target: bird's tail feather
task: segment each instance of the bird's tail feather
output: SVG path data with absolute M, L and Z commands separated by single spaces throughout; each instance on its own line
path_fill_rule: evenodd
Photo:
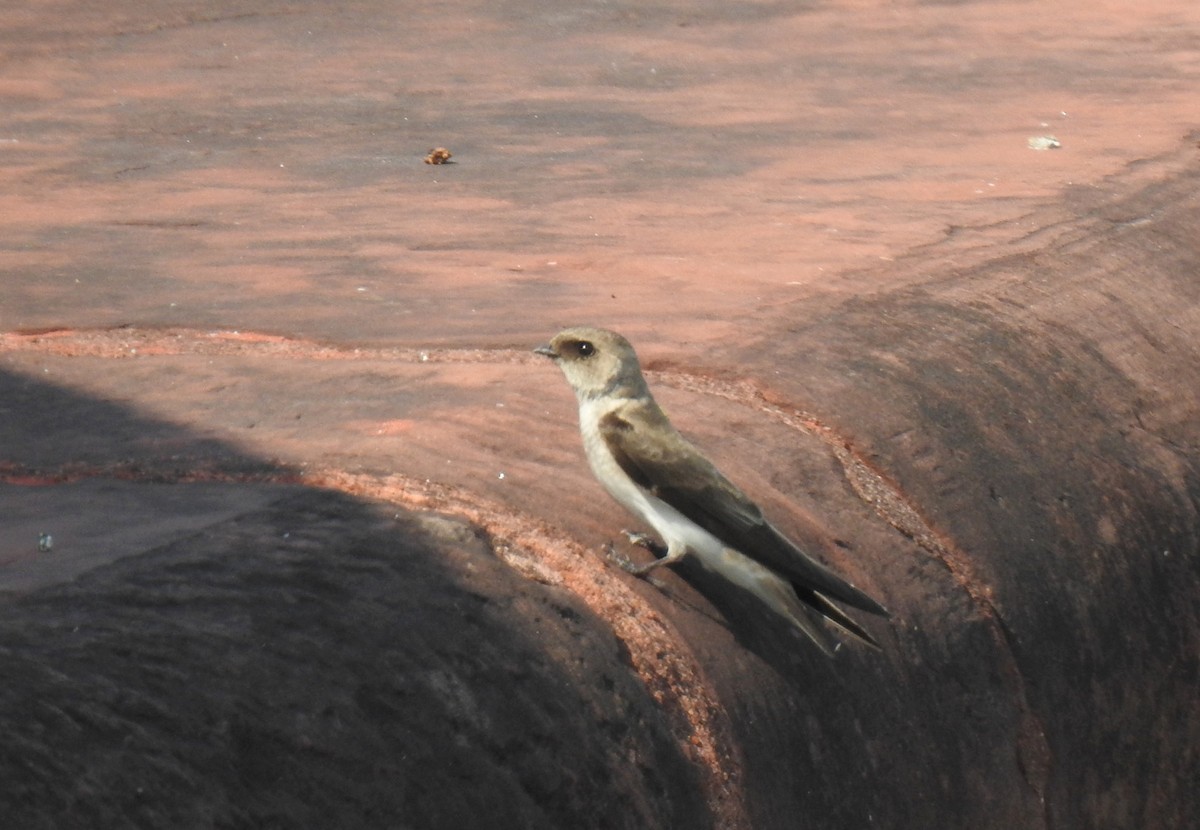
M 817 623 L 800 607 L 788 608 L 786 617 L 811 641 L 827 656 L 833 656 L 834 648 L 828 633 Z
M 840 629 L 876 649 L 880 649 L 879 643 L 871 636 L 869 632 L 824 596 L 817 592 L 793 585 L 799 599 L 819 613 L 828 621 Z
M 830 569 L 811 558 L 772 525 L 768 523 L 766 529 L 773 544 L 765 546 L 772 550 L 776 557 L 774 561 L 765 563 L 788 574 L 800 593 L 802 584 L 810 586 L 807 590 L 820 592 L 854 607 L 886 618 L 891 616 L 886 608 L 864 592 L 852 585 Z
M 833 656 L 834 649 L 829 632 L 809 613 L 814 611 L 827 622 L 875 649 L 880 649 L 878 642 L 859 624 L 824 596 L 816 591 L 780 581 L 770 593 L 784 600 L 781 604 L 771 603 L 776 609 L 784 614 L 796 627 L 828 656 Z

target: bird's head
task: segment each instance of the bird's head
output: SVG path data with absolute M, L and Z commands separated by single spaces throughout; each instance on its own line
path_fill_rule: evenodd
M 537 353 L 553 359 L 561 369 L 581 401 L 611 394 L 624 397 L 638 396 L 646 393 L 646 387 L 635 352 L 627 340 L 616 332 L 588 327 L 573 327 L 558 333 L 549 343 L 533 350 Z

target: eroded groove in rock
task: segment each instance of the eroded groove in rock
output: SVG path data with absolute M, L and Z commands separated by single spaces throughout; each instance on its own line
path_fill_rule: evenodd
M 854 451 L 850 442 L 815 416 L 775 399 L 749 382 L 730 382 L 688 373 L 666 372 L 655 374 L 658 381 L 683 390 L 720 397 L 753 409 L 797 431 L 816 437 L 828 447 L 840 464 L 851 487 L 884 520 L 929 553 L 943 565 L 963 591 L 969 596 L 988 626 L 1000 654 L 1004 656 L 1004 671 L 1021 712 L 1021 733 L 1018 737 L 1022 765 L 1028 782 L 1040 798 L 1044 798 L 1052 757 L 1045 729 L 1030 705 L 1025 679 L 1018 664 L 1007 627 L 995 603 L 991 587 L 979 577 L 966 555 L 949 539 L 930 524 L 897 486 Z
M 153 328 L 120 327 L 101 329 L 61 329 L 0 333 L 0 352 L 36 352 L 61 356 L 82 356 L 121 359 L 184 355 L 255 356 L 294 360 L 360 361 L 383 360 L 411 363 L 534 363 L 540 359 L 527 350 L 505 349 L 406 348 L 353 347 L 328 344 L 267 333 L 242 330 L 207 330 L 187 328 Z

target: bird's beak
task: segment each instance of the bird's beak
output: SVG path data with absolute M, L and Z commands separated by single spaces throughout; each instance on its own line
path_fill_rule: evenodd
M 545 356 L 552 359 L 557 359 L 559 355 L 550 345 L 545 345 L 532 349 L 534 353 Z

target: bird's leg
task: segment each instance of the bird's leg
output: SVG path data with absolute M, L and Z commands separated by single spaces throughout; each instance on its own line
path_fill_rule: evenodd
M 643 577 L 647 576 L 650 572 L 662 566 L 675 564 L 681 560 L 687 553 L 687 548 L 668 554 L 662 558 L 653 560 L 643 565 L 637 566 L 627 569 L 632 574 L 636 576 Z
M 626 530 L 622 532 L 631 544 L 643 547 L 655 555 L 655 559 L 643 565 L 635 566 L 627 560 L 622 567 L 630 573 L 643 578 L 652 571 L 664 565 L 671 565 L 681 560 L 687 553 L 687 548 L 683 547 L 673 550 L 657 542 L 646 534 L 633 532 Z
M 641 547 L 649 551 L 657 558 L 661 558 L 667 555 L 667 548 L 653 539 L 649 534 L 624 530 L 621 532 L 627 539 L 629 544 Z

